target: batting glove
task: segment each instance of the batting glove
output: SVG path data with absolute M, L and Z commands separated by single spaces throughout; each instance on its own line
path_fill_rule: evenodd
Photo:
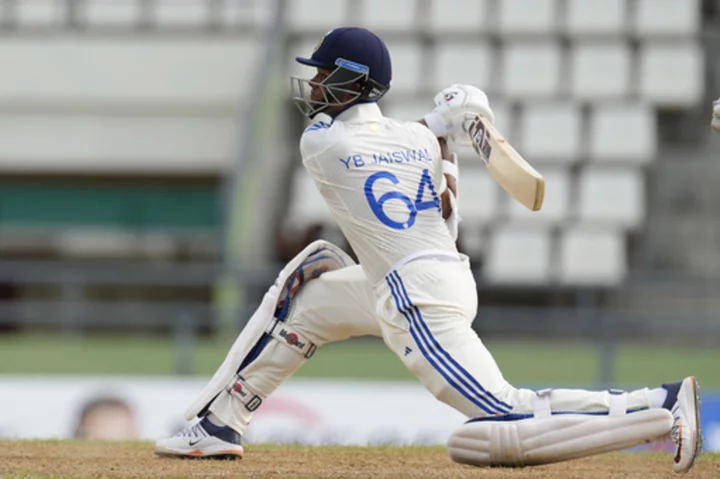
M 720 98 L 713 103 L 713 114 L 711 122 L 711 128 L 717 132 L 720 132 Z
M 486 94 L 481 90 L 471 85 L 454 84 L 437 93 L 433 100 L 436 106 L 433 110 L 424 117 L 425 122 L 431 131 L 438 137 L 449 137 L 456 142 L 469 144 L 466 126 L 479 115 L 491 123 L 494 123 L 494 114 L 489 105 L 489 101 Z

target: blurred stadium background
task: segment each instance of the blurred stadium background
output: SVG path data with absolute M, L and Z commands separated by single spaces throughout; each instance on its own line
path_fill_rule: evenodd
M 720 1 L 709 0 L 1 0 L 0 5 L 0 408 L 0 437 L 98 437 L 157 437 L 182 424 L 182 410 L 213 372 L 281 265 L 315 238 L 346 244 L 300 164 L 297 142 L 307 123 L 289 99 L 289 74 L 311 75 L 292 61 L 296 54 L 308 54 L 328 29 L 342 25 L 367 26 L 387 40 L 394 66 L 393 88 L 381 104 L 387 115 L 413 121 L 431 109 L 434 92 L 451 83 L 471 83 L 487 91 L 501 131 L 547 178 L 546 204 L 542 212 L 528 214 L 500 191 L 471 154 L 461 149 L 461 249 L 473 258 L 481 303 L 475 325 L 511 382 L 525 386 L 650 387 L 694 373 L 703 387 L 707 449 L 720 450 L 720 251 L 720 161 L 720 139 L 709 128 L 711 101 L 720 95 Z M 434 442 L 461 420 L 426 394 L 378 340 L 360 339 L 323 348 L 265 410 L 252 432 L 257 440 L 341 442 L 354 430 L 353 442 Z M 116 414 L 95 429 L 80 426 L 86 410 L 99 403 Z M 365 407 L 373 413 L 356 424 L 342 415 Z M 425 430 L 411 429 L 430 414 L 439 422 Z M 341 432 L 321 425 L 349 421 Z M 132 424 L 122 419 L 128 410 L 137 412 Z M 409 411 L 405 397 L 412 397 L 417 409 Z

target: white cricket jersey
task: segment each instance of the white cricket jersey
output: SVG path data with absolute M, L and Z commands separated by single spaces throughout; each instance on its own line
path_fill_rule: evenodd
M 442 166 L 440 145 L 430 130 L 419 123 L 399 121 L 384 117 L 376 103 L 366 103 L 353 106 L 336 117 L 331 123 L 317 122 L 306 129 L 301 138 L 300 147 L 304 165 L 324 198 L 330 210 L 356 254 L 369 279 L 375 283 L 381 282 L 391 269 L 409 259 L 425 255 L 437 255 L 458 256 L 456 245 L 442 217 L 440 196 L 446 187 Z

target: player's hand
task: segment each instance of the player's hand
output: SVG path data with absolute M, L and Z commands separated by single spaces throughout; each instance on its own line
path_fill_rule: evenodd
M 468 137 L 464 125 L 479 115 L 488 121 L 494 124 L 494 114 L 491 108 L 486 94 L 481 90 L 471 85 L 456 84 L 448 87 L 437 93 L 433 100 L 436 106 L 423 120 L 437 137 L 449 137 L 456 141 L 460 139 L 464 140 Z
M 711 122 L 711 126 L 714 131 L 720 132 L 720 98 L 713 103 L 713 114 Z

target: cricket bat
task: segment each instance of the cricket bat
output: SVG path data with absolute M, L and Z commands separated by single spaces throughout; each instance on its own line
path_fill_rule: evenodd
M 545 180 L 507 141 L 492 124 L 484 120 L 479 115 L 473 120 L 468 121 L 466 130 L 469 135 L 472 146 L 485 163 L 490 174 L 501 187 L 511 196 L 521 204 L 532 211 L 539 211 L 543 204 L 545 188 Z

